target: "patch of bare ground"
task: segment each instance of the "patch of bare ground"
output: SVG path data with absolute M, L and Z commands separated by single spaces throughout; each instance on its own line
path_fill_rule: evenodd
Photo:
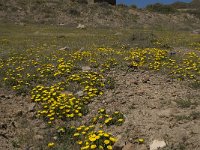
M 127 73 L 116 71 L 111 71 L 109 75 L 116 80 L 115 88 L 111 90 L 108 89 L 103 96 L 97 99 L 97 100 L 90 104 L 90 108 L 94 113 L 90 114 L 95 114 L 99 108 L 106 108 L 106 110 L 111 111 L 119 110 L 125 114 L 126 118 L 126 122 L 122 126 L 116 127 L 110 127 L 109 131 L 118 136 L 124 141 L 133 143 L 135 148 L 138 150 L 142 150 L 149 149 L 149 145 L 155 140 L 164 140 L 167 145 L 166 149 L 200 149 L 200 145 L 199 141 L 200 137 L 200 107 L 199 103 L 200 93 L 200 89 L 191 89 L 186 83 L 173 80 L 163 75 L 152 73 L 148 71 L 139 71 Z M 145 139 L 145 144 L 139 144 L 135 141 L 139 138 Z
M 0 114 L 1 112 L 0 119 L 0 149 L 3 150 L 11 150 L 15 149 L 22 150 L 31 150 L 44 149 L 45 145 L 45 141 L 49 139 L 51 134 L 51 129 L 47 127 L 47 125 L 41 120 L 36 118 L 35 104 L 31 102 L 29 97 L 16 96 L 11 92 L 6 91 L 1 89 L 0 92 Z
M 117 136 L 123 142 L 127 143 L 132 143 L 135 149 L 140 150 L 145 150 L 149 149 L 151 143 L 155 140 L 160 140 L 165 141 L 167 146 L 165 149 L 191 149 L 198 150 L 200 147 L 199 139 L 200 139 L 200 104 L 199 100 L 200 96 L 200 90 L 190 88 L 186 82 L 181 82 L 171 79 L 164 75 L 152 73 L 151 71 L 135 71 L 126 73 L 122 71 L 113 70 L 107 75 L 115 80 L 115 88 L 106 90 L 104 95 L 96 98 L 89 106 L 90 113 L 77 122 L 83 124 L 97 114 L 99 108 L 105 108 L 109 112 L 119 110 L 124 113 L 126 120 L 122 126 L 109 126 L 108 131 Z M 30 101 L 30 97 L 15 96 L 10 92 L 1 89 L 0 96 L 0 112 L 1 110 L 0 125 L 0 149 L 4 150 L 21 149 L 31 150 L 44 149 L 55 131 L 40 119 L 36 119 L 36 105 Z M 142 144 L 139 144 L 135 141 L 139 138 L 142 138 L 146 141 Z

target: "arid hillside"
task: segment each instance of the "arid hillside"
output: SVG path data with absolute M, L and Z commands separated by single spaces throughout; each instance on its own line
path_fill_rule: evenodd
M 73 2 L 66 0 L 34 0 L 30 1 L 22 0 L 0 0 L 0 18 L 1 22 L 11 22 L 19 24 L 30 23 L 49 24 L 60 25 L 73 26 L 77 26 L 77 24 L 83 24 L 87 26 L 106 27 L 141 27 L 141 26 L 145 27 L 162 28 L 162 27 L 175 28 L 173 27 L 186 29 L 197 28 L 199 25 L 199 19 L 193 14 L 185 12 L 181 12 L 177 11 L 172 13 L 163 14 L 161 13 L 138 9 L 133 6 L 129 6 L 121 5 L 113 6 L 106 3 L 102 3 L 88 4 L 81 1 L 73 1 Z M 190 6 L 188 3 L 188 7 Z

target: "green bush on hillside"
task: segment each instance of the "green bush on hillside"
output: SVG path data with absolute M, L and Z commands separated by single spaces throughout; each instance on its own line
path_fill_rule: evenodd
M 169 5 L 163 5 L 159 3 L 155 3 L 157 4 L 149 5 L 147 6 L 146 9 L 153 12 L 166 13 L 164 14 L 171 13 L 175 13 L 176 11 L 176 9 Z

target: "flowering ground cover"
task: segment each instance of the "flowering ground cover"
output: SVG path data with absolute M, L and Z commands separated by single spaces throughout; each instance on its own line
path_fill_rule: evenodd
M 2 34 L 0 38 L 0 51 L 1 55 L 0 60 L 0 68 L 1 72 L 0 79 L 0 84 L 1 88 L 10 91 L 16 96 L 23 96 L 34 104 L 34 117 L 43 121 L 52 132 L 52 138 L 44 139 L 43 149 L 61 149 L 66 138 L 68 144 L 77 147 L 74 149 L 113 149 L 113 146 L 119 139 L 117 134 L 111 130 L 123 126 L 126 121 L 126 114 L 119 109 L 107 112 L 106 108 L 103 105 L 98 108 L 92 108 L 89 106 L 99 100 L 100 102 L 107 91 L 111 91 L 116 88 L 116 81 L 109 75 L 113 70 L 127 74 L 134 74 L 135 71 L 148 71 L 156 75 L 164 75 L 168 78 L 174 80 L 179 83 L 184 82 L 190 83 L 191 86 L 198 88 L 200 84 L 200 65 L 199 42 L 197 37 L 188 33 L 178 33 L 177 36 L 170 39 L 168 30 L 164 35 L 159 33 L 159 31 L 154 31 L 158 39 L 152 39 L 151 44 L 147 47 L 143 45 L 135 46 L 135 42 L 127 39 L 132 36 L 128 31 L 119 31 L 123 34 L 120 36 L 114 34 L 114 30 L 102 29 L 89 29 L 87 30 L 67 29 L 59 27 L 54 28 L 47 26 L 40 27 L 36 26 L 28 26 L 24 28 L 16 26 L 9 25 L 8 28 L 1 24 Z M 137 144 L 143 144 L 144 140 L 139 136 Z M 59 49 L 67 45 L 69 48 Z M 197 111 L 195 117 L 200 118 Z M 172 39 L 177 39 L 176 44 Z M 148 33 L 140 29 L 140 32 Z M 184 42 L 184 48 L 180 45 Z M 179 102 L 180 106 L 185 104 Z M 188 34 L 188 38 L 183 36 Z M 9 34 L 11 31 L 13 35 Z

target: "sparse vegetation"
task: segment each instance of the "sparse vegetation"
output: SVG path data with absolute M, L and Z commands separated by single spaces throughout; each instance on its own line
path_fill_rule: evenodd
M 197 106 L 198 103 L 196 102 L 191 102 L 191 100 L 187 99 L 179 99 L 181 100 L 176 100 L 177 105 L 182 108 L 188 108 L 192 106 L 192 105 Z
M 181 80 L 189 80 L 199 82 L 199 71 L 200 59 L 198 55 L 198 51 L 182 53 L 181 52 L 171 53 L 169 48 L 163 47 L 159 39 L 160 37 L 155 33 L 147 34 L 140 32 L 133 33 L 132 38 L 132 44 L 133 48 L 127 49 L 126 47 L 106 48 L 90 47 L 91 43 L 86 44 L 87 49 L 78 52 L 75 48 L 68 51 L 56 50 L 59 42 L 65 41 L 67 37 L 56 40 L 57 33 L 55 37 L 50 37 L 51 41 L 45 41 L 42 37 L 37 41 L 30 39 L 30 41 L 21 40 L 20 42 L 24 42 L 23 47 L 18 47 L 19 40 L 15 41 L 15 36 L 20 36 L 16 34 L 11 37 L 7 35 L 1 38 L 1 48 L 3 55 L 0 66 L 3 71 L 1 75 L 1 86 L 5 88 L 14 90 L 17 94 L 30 95 L 33 102 L 37 103 L 37 117 L 41 118 L 53 128 L 56 121 L 59 120 L 68 122 L 79 119 L 89 114 L 90 110 L 87 105 L 92 103 L 94 98 L 102 95 L 106 89 L 113 89 L 116 87 L 115 82 L 112 77 L 105 77 L 110 70 L 116 69 L 120 70 L 120 66 L 125 66 L 128 64 L 138 69 L 146 70 L 154 70 L 155 73 L 161 72 L 167 74 L 170 79 L 172 77 Z M 74 139 L 82 149 L 86 149 L 88 146 L 92 148 L 100 147 L 104 149 L 111 149 L 116 139 L 112 135 L 100 130 L 94 130 L 98 127 L 105 129 L 112 125 L 123 125 L 125 119 L 122 113 L 118 111 L 107 114 L 105 109 L 100 109 L 99 114 L 92 118 L 91 124 L 86 123 L 80 127 L 75 127 L 77 131 L 69 134 L 68 128 L 63 127 L 59 128 L 60 138 L 61 142 L 66 133 L 70 138 L 67 143 L 71 143 Z M 181 108 L 188 108 L 193 105 L 197 107 L 197 103 L 194 103 L 190 100 L 177 100 L 176 103 Z M 192 113 L 190 117 L 184 116 L 177 116 L 177 120 L 190 119 L 195 119 L 199 118 L 199 113 Z M 51 148 L 55 147 L 60 142 L 52 139 L 47 146 Z M 89 124 L 92 127 L 90 132 L 87 132 L 82 135 L 82 127 L 87 128 Z M 5 52 L 2 51 L 6 48 L 10 48 L 11 44 L 15 49 Z M 89 66 L 87 72 L 81 69 L 85 66 Z M 135 44 L 144 44 L 138 48 L 134 48 Z M 79 31 L 80 35 L 84 36 L 84 31 Z M 98 134 L 109 135 L 103 138 Z M 149 41 L 149 44 L 145 45 L 143 41 Z M 65 35 L 62 28 L 58 29 L 62 31 L 62 35 Z M 95 140 L 89 140 L 94 135 Z M 100 44 L 103 42 L 92 40 Z M 178 53 L 183 55 L 177 58 Z M 26 27 L 26 29 L 21 31 L 23 32 L 30 28 Z M 78 44 L 73 47 L 80 47 Z M 47 30 L 45 26 L 42 30 Z M 78 32 L 74 30 L 69 32 Z M 35 45 L 30 48 L 29 45 Z M 78 132 L 81 128 L 81 134 Z M 104 34 L 104 30 L 100 31 Z M 30 44 L 24 44 L 28 42 Z M 147 48 L 151 46 L 153 48 Z
M 199 108 L 200 59 L 199 42 L 200 34 L 195 30 L 199 23 L 193 18 L 192 26 L 187 21 L 191 19 L 189 15 L 179 22 L 177 15 L 182 16 L 181 12 L 175 13 L 180 9 L 187 7 L 185 3 L 170 5 L 155 4 L 147 7 L 147 11 L 139 10 L 134 6 L 119 5 L 113 6 L 106 3 L 87 4 L 87 0 L 63 1 L 42 0 L 26 1 L 4 1 L 0 1 L 0 10 L 4 10 L 3 21 L 17 20 L 18 24 L 8 23 L 0 23 L 0 92 L 2 120 L 0 126 L 2 141 L 0 149 L 8 148 L 33 149 L 71 150 L 100 149 L 109 150 L 114 148 L 118 142 L 127 142 L 135 147 L 149 147 L 150 140 L 159 134 L 168 143 L 164 149 L 194 149 L 199 146 L 199 131 L 196 126 L 199 126 L 200 113 Z M 158 13 L 163 13 L 158 15 L 159 22 L 155 21 Z M 81 29 L 75 25 L 85 26 Z M 126 25 L 131 28 L 120 28 Z M 185 134 L 186 128 L 189 133 Z M 168 19 L 173 20 L 169 23 Z M 33 24 L 36 22 L 41 24 Z
M 168 5 L 163 5 L 159 3 L 156 4 L 150 5 L 149 4 L 146 8 L 147 10 L 155 12 L 167 14 L 170 13 L 175 13 L 176 11 L 177 10 L 172 7 Z

